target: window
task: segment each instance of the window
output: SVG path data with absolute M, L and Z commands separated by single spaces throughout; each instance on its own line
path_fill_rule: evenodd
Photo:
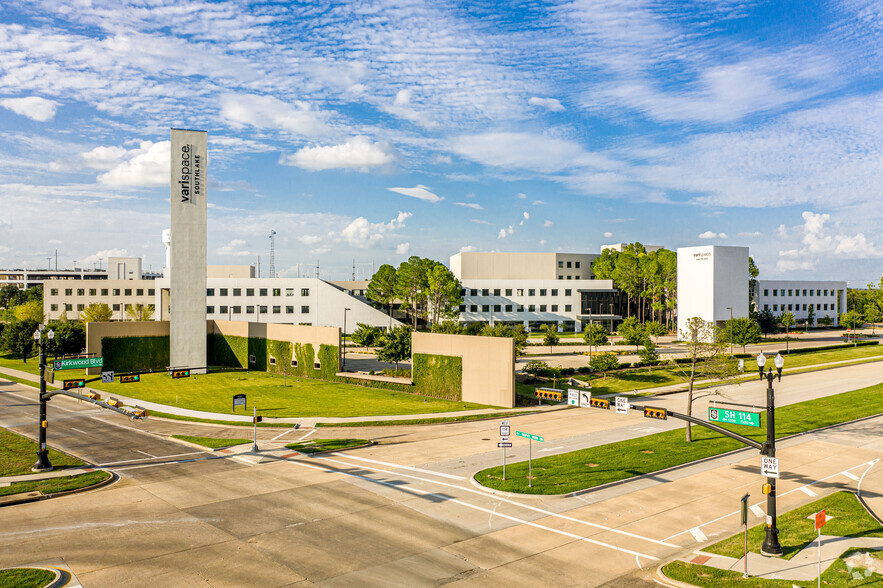
M 824 291 L 824 296 L 828 296 L 828 291 L 826 288 Z
M 273 306 L 273 313 L 276 314 L 280 314 L 281 312 L 281 306 Z
M 501 294 L 501 290 L 499 289 L 494 289 L 493 291 L 493 295 L 496 296 L 500 296 Z
M 241 288 L 234 288 L 233 291 L 233 296 L 241 296 Z
M 141 296 L 145 295 L 144 294 L 144 290 L 142 289 L 137 289 L 136 291 L 136 295 Z
M 294 296 L 294 288 L 286 288 L 286 296 Z
M 85 289 L 77 289 L 77 296 L 84 296 L 85 294 Z
M 467 294 L 467 290 L 465 289 L 461 289 L 460 291 L 460 295 L 461 297 L 465 297 Z
M 558 290 L 556 289 L 552 289 L 551 292 L 551 296 L 556 297 L 558 296 Z
M 476 305 L 470 305 L 470 311 L 473 312 L 477 312 L 478 310 L 478 306 Z
M 247 288 L 246 291 L 246 296 L 254 296 L 254 288 Z
M 547 305 L 543 304 L 541 305 L 540 306 L 540 312 L 546 312 L 547 310 Z
M 281 296 L 281 288 L 275 288 L 271 291 L 273 292 L 273 296 Z
M 774 297 L 778 295 L 778 290 L 776 289 L 773 290 L 773 295 Z
M 580 268 L 580 262 L 578 261 L 576 261 L 574 267 L 578 269 Z
M 97 294 L 97 289 L 89 289 L 89 295 L 92 296 L 96 296 Z
M 547 290 L 545 289 L 540 289 L 540 296 L 547 296 Z
M 321 369 L 321 364 L 319 362 L 315 362 L 314 365 L 314 369 L 318 370 Z
M 298 364 L 297 360 L 293 358 L 291 361 L 291 367 L 297 367 L 298 365 Z
M 558 275 L 557 278 L 559 280 L 563 280 L 564 278 L 564 276 L 562 275 Z
M 310 295 L 310 291 L 309 288 L 302 288 L 301 291 L 301 296 L 308 296 Z
M 228 288 L 220 288 L 219 292 L 219 296 L 228 296 Z
M 268 289 L 266 288 L 260 288 L 259 291 L 259 295 L 262 296 L 267 296 L 268 294 Z
M 764 310 L 769 310 L 769 306 L 768 304 L 764 304 Z
M 807 290 L 805 289 L 803 289 L 803 296 L 807 296 Z
M 505 289 L 505 296 L 511 296 L 512 294 L 512 289 Z
M 465 304 L 461 304 L 460 306 L 459 304 L 459 312 L 466 312 L 466 306 Z
M 572 263 L 571 261 L 567 261 L 566 263 L 566 267 L 568 268 L 572 268 Z
M 483 305 L 482 306 L 482 312 L 489 312 L 489 305 L 485 305 L 487 304 Z
M 828 304 L 824 304 L 824 310 L 826 310 L 827 312 L 828 308 Z
M 219 309 L 219 313 L 222 314 L 227 314 L 228 312 L 228 306 L 220 306 Z
M 807 309 L 807 305 L 805 304 L 803 304 L 803 310 L 806 311 Z
M 269 360 L 270 365 L 276 365 L 276 358 L 270 355 Z
M 58 289 L 51 289 L 50 291 L 50 295 L 53 296 L 57 296 L 58 294 Z
M 479 291 L 476 289 L 470 289 L 470 295 L 473 296 L 477 296 L 479 295 Z
M 821 290 L 816 290 L 816 296 L 821 296 Z
M 83 304 L 77 304 L 77 310 L 79 311 L 83 311 L 85 307 L 85 305 Z
M 516 295 L 519 296 L 523 296 L 524 294 L 524 290 L 522 289 L 516 289 Z
M 563 264 L 564 262 L 562 261 L 558 261 L 558 268 L 562 268 L 564 267 Z
M 553 312 L 557 312 L 558 310 L 558 306 L 557 304 L 555 305 L 551 305 L 551 311 Z
M 517 305 L 517 312 L 524 312 L 524 306 L 522 305 Z
M 792 304 L 788 304 L 788 309 L 789 311 L 793 310 L 792 306 L 793 306 Z
M 778 306 L 777 304 L 773 304 L 773 311 L 777 311 L 778 310 Z
M 301 306 L 301 313 L 306 314 L 308 314 L 310 311 L 310 307 L 305 305 L 303 306 Z
M 500 312 L 501 310 L 501 305 L 494 305 L 493 310 L 494 308 L 494 312 Z
M 482 288 L 481 295 L 484 296 L 489 296 L 489 289 L 485 289 L 487 288 L 483 289 Z
M 113 289 L 113 295 L 115 296 L 119 296 L 120 294 L 120 289 Z
M 50 305 L 51 311 L 57 311 L 58 309 L 58 304 L 52 304 Z
M 256 307 L 248 305 L 250 306 L 246 306 L 246 314 L 252 314 L 255 312 L 255 308 Z
M 207 306 L 206 309 L 206 313 L 209 314 L 214 314 L 214 306 Z M 120 305 L 114 305 L 117 307 Z
M 788 295 L 789 297 L 793 295 L 792 293 L 792 289 L 788 289 Z
M 286 307 L 286 314 L 293 314 L 294 312 L 294 307 L 293 305 L 289 305 L 287 306 Z
M 567 280 L 571 280 L 572 278 L 573 277 L 569 275 L 566 278 Z
M 528 307 L 528 311 L 531 312 L 535 312 L 535 305 L 529 305 Z
M 513 306 L 511 305 L 505 305 L 505 311 L 508 312 L 512 312 L 513 308 Z
M 268 307 L 265 305 L 260 305 L 259 307 L 259 311 L 261 314 L 265 314 L 268 313 Z
M 131 288 L 127 288 L 124 293 L 126 297 L 127 296 L 132 296 L 132 290 Z
M 564 295 L 568 297 L 572 295 L 572 290 L 570 289 L 565 289 L 565 293 Z
M 571 312 L 572 310 L 572 305 L 565 305 L 565 312 Z
M 155 289 L 148 289 L 148 296 L 155 296 Z
M 241 306 L 233 306 L 232 309 L 232 313 L 235 314 L 241 314 Z
M 768 289 L 764 289 L 764 293 L 762 294 L 766 297 L 767 296 L 769 296 L 769 291 Z
M 532 297 L 535 296 L 535 289 L 528 289 L 528 296 Z
M 65 296 L 72 296 L 73 294 L 73 290 L 71 289 L 65 289 Z
M 73 309 L 72 304 L 65 304 L 65 311 L 72 311 Z M 114 310 L 118 310 L 118 306 L 120 305 L 114 305 Z
M 215 292 L 214 288 L 207 288 L 206 293 L 207 296 L 214 296 Z

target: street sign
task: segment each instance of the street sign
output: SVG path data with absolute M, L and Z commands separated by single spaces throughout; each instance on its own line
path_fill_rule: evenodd
M 508 442 L 510 441 L 510 437 L 508 436 L 501 436 L 500 438 L 500 442 Z
M 629 405 L 627 397 L 623 396 L 617 396 L 615 399 L 615 410 L 616 414 L 628 414 Z
M 501 425 L 500 428 L 500 435 L 501 437 L 505 437 L 509 436 L 510 432 L 510 426 L 506 425 Z
M 497 444 L 499 448 L 510 448 L 514 445 L 510 442 L 500 442 Z
M 581 390 L 579 392 L 579 407 L 591 407 L 591 397 L 592 399 L 591 391 Z
M 517 431 L 515 433 L 517 437 L 521 437 L 529 439 L 535 441 L 544 442 L 544 438 L 540 436 L 515 430 Z
M 575 389 L 568 389 L 568 405 L 573 406 L 579 406 L 579 390 Z
M 741 499 L 741 525 L 747 525 L 748 519 L 748 501 L 750 495 L 746 493 Z
M 114 380 L 114 372 L 112 371 L 103 371 L 101 375 L 102 381 L 102 383 L 112 383 Z
M 709 407 L 709 420 L 713 422 L 718 422 L 756 427 L 760 427 L 760 413 L 739 410 L 716 408 L 718 407 Z
M 510 425 L 510 421 L 508 420 L 502 420 L 501 422 L 501 426 L 508 426 Z
M 246 394 L 237 394 L 233 396 L 233 407 L 234 411 L 237 406 L 241 406 L 246 407 Z
M 773 478 L 779 478 L 779 465 L 778 458 L 765 456 L 762 456 L 761 471 L 762 476 Z
M 815 529 L 818 530 L 826 524 L 826 510 L 825 509 L 815 514 Z
M 53 362 L 53 369 L 56 370 L 79 369 L 88 368 L 103 367 L 103 357 L 93 357 L 89 358 L 78 358 L 55 360 Z

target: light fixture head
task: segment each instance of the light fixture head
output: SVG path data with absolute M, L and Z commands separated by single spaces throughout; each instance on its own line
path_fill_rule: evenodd
M 40 331 L 39 330 L 35 330 L 33 334 L 33 338 L 35 341 L 39 341 L 41 337 Z
M 766 358 L 762 351 L 757 357 L 756 359 L 758 367 L 762 369 L 765 366 L 766 362 Z
M 774 359 L 774 363 L 775 367 L 779 370 L 781 370 L 784 365 L 784 358 L 779 354 L 778 353 Z
M 49 340 L 53 340 L 54 338 L 54 331 L 50 329 L 47 335 Z

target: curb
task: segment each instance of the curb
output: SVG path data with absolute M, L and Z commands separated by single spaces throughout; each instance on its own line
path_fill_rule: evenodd
M 667 562 L 659 565 L 656 569 L 657 575 L 664 584 L 665 585 L 680 588 L 696 588 L 696 585 L 687 583 L 681 581 L 675 580 L 666 576 L 662 569 L 666 565 L 673 562 Z
M 71 495 L 97 490 L 117 482 L 121 478 L 118 474 L 112 471 L 101 469 L 95 471 L 104 471 L 110 474 L 110 477 L 103 481 L 88 487 L 36 496 L 29 496 L 11 500 L 7 502 L 0 503 L 0 508 L 36 502 L 53 498 L 59 498 Z
M 30 569 L 45 570 L 53 572 L 55 575 L 53 579 L 46 584 L 43 588 L 54 588 L 63 586 L 65 585 L 60 583 L 62 577 L 62 573 L 59 569 L 45 566 L 36 566 L 27 565 L 23 566 L 17 566 L 6 568 L 0 568 L 0 571 L 19 569 Z

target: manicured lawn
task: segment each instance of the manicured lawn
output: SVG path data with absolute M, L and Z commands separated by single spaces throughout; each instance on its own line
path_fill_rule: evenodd
M 39 446 L 33 441 L 4 429 L 0 428 L 0 476 L 12 476 L 32 473 L 31 468 L 37 459 L 36 452 Z M 50 461 L 56 469 L 60 469 L 86 465 L 81 461 L 50 448 L 49 453 Z
M 0 367 L 3 367 L 23 371 L 31 374 L 38 375 L 40 371 L 39 362 L 39 356 L 29 357 L 26 362 L 23 362 L 20 354 L 0 354 Z M 63 370 L 55 373 L 57 380 L 68 379 L 75 379 L 87 377 L 84 369 L 79 369 L 75 370 Z M 52 356 L 47 356 L 47 366 L 51 365 Z M 47 376 L 49 371 L 47 367 Z
M 415 419 L 372 421 L 366 421 L 339 423 L 324 423 L 320 422 L 315 425 L 318 427 L 353 427 L 386 426 L 418 425 L 450 423 L 505 418 L 512 416 L 522 416 L 530 414 L 536 414 L 533 412 L 499 412 L 501 413 L 468 415 L 453 417 L 446 417 Z
M 6 487 L 0 487 L 0 496 L 4 496 L 34 491 L 39 491 L 44 495 L 83 488 L 95 485 L 111 477 L 110 473 L 103 471 L 97 471 L 75 476 L 69 476 L 53 478 L 38 481 L 22 482 L 14 483 Z
M 489 408 L 483 405 L 434 399 L 389 390 L 300 378 L 287 377 L 285 387 L 281 376 L 260 372 L 226 371 L 175 379 L 165 373 L 142 374 L 140 382 L 124 384 L 117 382 L 111 384 L 93 383 L 92 387 L 105 391 L 111 396 L 116 394 L 168 405 L 233 415 L 232 398 L 235 393 L 247 394 L 247 408 L 237 407 L 237 413 L 252 415 L 252 406 L 257 406 L 259 414 L 272 417 L 309 417 L 320 416 L 335 417 L 370 416 L 430 413 Z
M 246 439 L 214 438 L 209 437 L 193 436 L 185 435 L 172 435 L 173 438 L 182 440 L 209 448 L 214 449 L 222 448 L 251 443 L 253 441 Z
M 813 520 L 807 518 L 824 508 L 831 519 L 823 528 L 824 534 L 848 537 L 883 537 L 883 529 L 858 502 L 852 493 L 842 491 L 778 516 L 779 539 L 786 561 L 817 539 Z M 789 588 L 793 585 L 808 588 L 818 585 L 816 580 L 802 582 L 786 580 L 766 580 L 755 578 L 742 579 L 742 573 L 686 563 L 677 561 L 664 566 L 665 573 L 673 579 L 708 588 L 728 588 L 732 586 Z M 822 573 L 821 581 L 824 586 L 849 587 L 883 585 L 883 575 L 862 570 L 848 570 L 844 560 L 854 554 L 869 551 L 865 549 L 852 549 L 846 551 L 838 560 Z M 708 552 L 740 559 L 743 554 L 743 534 L 739 533 L 703 550 Z M 765 534 L 765 528 L 762 524 L 748 530 L 748 546 L 750 551 L 758 553 Z M 872 557 L 883 559 L 883 552 L 871 552 Z M 853 571 L 858 572 L 858 578 L 853 575 Z
M 559 494 L 572 492 L 668 468 L 745 447 L 742 443 L 699 426 L 693 426 L 693 443 L 686 443 L 684 429 L 679 429 L 554 456 L 533 459 L 533 488 L 528 487 L 528 462 L 508 463 L 506 480 L 502 481 L 502 467 L 488 468 L 476 474 L 475 479 L 485 486 L 506 491 L 535 494 Z M 871 387 L 782 407 L 776 410 L 776 433 L 778 438 L 864 417 L 883 413 L 883 383 Z M 731 425 L 724 426 L 759 442 L 766 441 L 765 420 L 762 415 L 760 428 Z M 611 409 L 608 418 L 617 418 Z M 541 430 L 528 432 L 543 434 Z
M 288 449 L 292 449 L 301 453 L 311 454 L 316 453 L 333 451 L 337 451 L 349 448 L 363 446 L 370 442 L 366 439 L 359 439 L 352 438 L 348 439 L 318 439 L 306 442 L 298 442 L 289 444 L 285 446 Z
M 51 570 L 32 568 L 17 568 L 0 570 L 0 588 L 42 588 L 47 585 L 55 578 L 55 574 Z

